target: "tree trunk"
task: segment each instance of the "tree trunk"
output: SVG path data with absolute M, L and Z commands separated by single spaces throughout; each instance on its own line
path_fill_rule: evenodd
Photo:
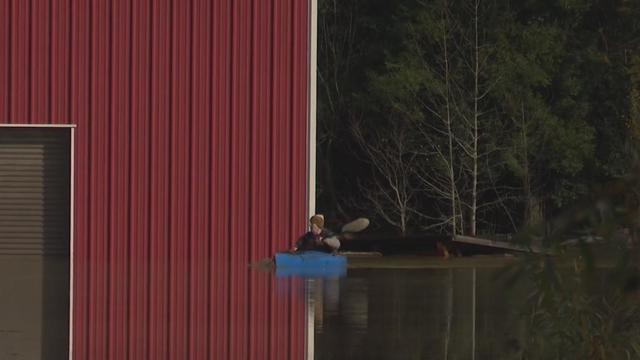
M 443 18 L 443 42 L 445 70 L 445 100 L 446 118 L 445 116 L 446 129 L 448 137 L 448 165 L 450 192 L 451 222 L 452 236 L 455 237 L 457 233 L 457 216 L 456 193 L 456 188 L 454 167 L 453 148 L 454 135 L 452 131 L 450 101 L 450 94 L 449 63 L 447 45 L 448 31 L 447 27 L 448 23 L 448 2 L 444 1 Z
M 472 162 L 473 160 L 472 181 L 472 196 L 471 203 L 470 236 L 476 236 L 477 200 L 478 194 L 477 190 L 478 184 L 478 158 L 479 154 L 478 149 L 478 138 L 479 96 L 479 52 L 478 29 L 478 13 L 479 1 L 476 0 L 474 10 L 474 35 L 475 39 L 474 46 L 474 94 L 473 135 Z
M 528 161 L 529 157 L 528 144 L 528 138 L 527 125 L 525 117 L 524 104 L 521 104 L 521 132 L 523 148 L 522 161 L 523 159 L 523 187 L 525 200 L 524 219 L 524 223 L 531 226 L 534 225 L 539 224 L 544 220 L 542 202 L 534 195 L 531 189 L 532 185 L 531 186 L 530 166 Z

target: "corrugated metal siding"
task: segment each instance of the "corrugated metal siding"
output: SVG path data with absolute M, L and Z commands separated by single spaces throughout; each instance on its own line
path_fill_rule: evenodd
M 273 282 L 247 270 L 247 263 L 270 255 L 273 251 L 290 247 L 294 236 L 305 229 L 308 5 L 306 1 L 288 0 L 167 0 L 109 1 L 63 0 L 39 1 L 0 0 L 0 105 L 0 123 L 76 123 L 73 351 L 76 359 L 303 359 L 304 316 L 301 284 L 291 283 L 298 293 L 284 297 Z

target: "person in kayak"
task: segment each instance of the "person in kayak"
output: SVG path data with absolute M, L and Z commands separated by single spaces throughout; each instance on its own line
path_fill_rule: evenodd
M 338 239 L 332 231 L 324 227 L 324 216 L 320 214 L 316 214 L 311 217 L 309 221 L 310 225 L 310 231 L 301 236 L 297 241 L 293 251 L 306 251 L 310 250 L 321 251 L 335 254 L 340 247 L 340 243 Z

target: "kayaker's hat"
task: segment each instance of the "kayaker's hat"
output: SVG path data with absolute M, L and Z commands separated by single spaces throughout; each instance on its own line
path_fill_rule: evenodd
M 315 214 L 317 215 L 313 215 L 310 219 L 310 224 L 314 224 L 315 225 L 319 228 L 322 229 L 324 226 L 324 216 L 320 214 Z

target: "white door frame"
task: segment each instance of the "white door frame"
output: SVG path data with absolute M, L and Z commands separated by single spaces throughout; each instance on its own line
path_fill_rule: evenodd
M 308 0 L 309 12 L 308 16 L 309 24 L 309 39 L 308 62 L 309 75 L 308 82 L 308 108 L 307 169 L 307 215 L 305 222 L 316 212 L 316 158 L 317 120 L 316 118 L 317 100 L 317 16 L 318 18 L 317 0 Z M 312 288 L 315 284 L 311 281 L 305 281 L 305 331 L 306 335 L 305 340 L 305 359 L 310 360 L 314 360 L 315 312 L 315 308 L 313 300 Z

